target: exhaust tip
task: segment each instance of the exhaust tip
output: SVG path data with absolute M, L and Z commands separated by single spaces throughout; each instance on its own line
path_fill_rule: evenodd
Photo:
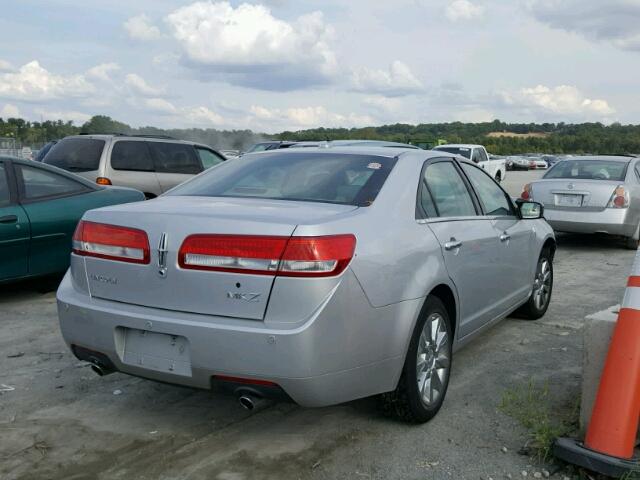
M 249 411 L 251 411 L 255 408 L 255 404 L 254 400 L 251 396 L 245 395 L 243 395 L 239 397 L 239 402 L 243 408 L 244 408 Z

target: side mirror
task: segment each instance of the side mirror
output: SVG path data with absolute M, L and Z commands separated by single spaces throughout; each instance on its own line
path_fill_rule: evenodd
M 518 200 L 516 202 L 522 219 L 538 219 L 543 218 L 544 208 L 542 204 L 538 202 Z

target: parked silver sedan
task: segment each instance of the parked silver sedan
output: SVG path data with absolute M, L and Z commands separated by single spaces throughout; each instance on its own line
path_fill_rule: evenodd
M 150 202 L 88 211 L 75 233 L 71 267 L 57 293 L 60 324 L 64 338 L 77 358 L 91 362 L 98 373 L 122 372 L 170 383 L 232 391 L 248 409 L 266 395 L 290 399 L 304 406 L 323 406 L 381 393 L 386 410 L 409 421 L 426 422 L 440 409 L 447 389 L 453 352 L 497 321 L 516 311 L 533 320 L 545 314 L 551 296 L 555 243 L 552 230 L 542 218 L 542 206 L 529 201 L 516 206 L 496 182 L 477 166 L 446 153 L 398 148 L 339 148 L 291 149 L 244 155 L 242 162 L 227 162 Z
M 604 233 L 623 237 L 628 248 L 637 249 L 640 236 L 640 159 L 634 157 L 614 156 L 586 156 L 569 158 L 557 163 L 539 180 L 525 185 L 521 198 L 542 203 L 545 209 L 545 217 L 555 231 L 578 233 Z

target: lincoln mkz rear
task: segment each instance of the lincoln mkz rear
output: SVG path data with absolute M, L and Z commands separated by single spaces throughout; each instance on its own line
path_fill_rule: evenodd
M 538 204 L 528 201 L 515 206 L 496 182 L 478 167 L 444 152 L 385 148 L 286 150 L 246 155 L 241 161 L 225 163 L 148 202 L 92 210 L 85 215 L 74 236 L 71 266 L 57 293 L 61 331 L 76 357 L 91 362 L 98 373 L 121 372 L 171 383 L 233 392 L 249 408 L 261 397 L 290 399 L 304 406 L 325 406 L 380 393 L 386 410 L 410 421 L 425 421 L 435 415 L 445 398 L 453 352 L 494 322 L 517 310 L 526 318 L 537 318 L 545 314 L 551 297 L 555 240 Z

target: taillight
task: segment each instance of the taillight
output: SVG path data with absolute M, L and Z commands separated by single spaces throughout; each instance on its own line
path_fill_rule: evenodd
M 629 207 L 629 194 L 623 186 L 619 185 L 614 191 L 608 203 L 607 208 L 625 208 Z
M 96 179 L 96 183 L 100 185 L 104 185 L 107 186 L 112 185 L 112 183 L 110 179 L 106 177 L 99 177 Z
M 520 197 L 525 200 L 529 200 L 532 198 L 531 185 L 532 184 L 525 184 L 523 188 L 523 192 L 522 192 Z
M 342 235 L 311 237 L 296 237 L 199 234 L 186 237 L 179 251 L 178 262 L 181 268 L 279 276 L 309 276 L 316 277 L 337 275 L 345 269 L 353 256 L 356 241 L 354 235 Z
M 338 235 L 334 236 L 314 237 L 292 237 L 287 244 L 278 272 L 279 276 L 330 276 L 339 274 L 345 269 L 353 257 L 356 240 L 353 235 Z
M 87 221 L 80 221 L 73 236 L 73 252 L 78 255 L 87 256 L 133 263 L 146 264 L 150 263 L 150 251 L 147 234 L 141 230 L 133 228 Z

